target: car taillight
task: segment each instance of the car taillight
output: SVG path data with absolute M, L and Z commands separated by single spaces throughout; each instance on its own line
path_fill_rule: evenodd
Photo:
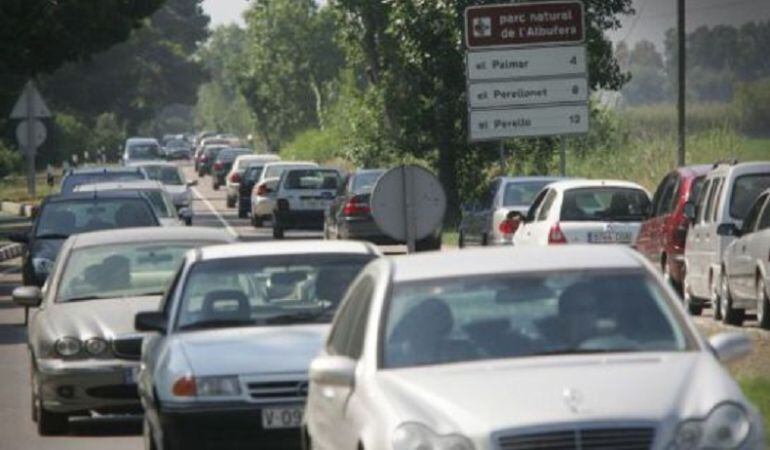
M 269 190 L 265 184 L 259 184 L 256 190 L 256 195 L 259 196 L 266 196 L 269 194 Z
M 240 183 L 241 179 L 241 175 L 239 173 L 235 172 L 230 177 L 230 181 L 233 183 Z
M 549 231 L 548 238 L 548 244 L 551 245 L 568 244 L 567 240 L 558 223 L 554 224 Z
M 223 163 L 221 162 L 216 162 L 213 166 L 214 169 L 217 170 L 221 170 L 223 167 Z
M 197 395 L 197 388 L 196 383 L 194 378 L 190 377 L 182 377 L 174 382 L 172 387 L 172 391 L 173 395 L 180 397 L 193 397 Z
M 370 213 L 370 207 L 368 202 L 363 201 L 354 197 L 348 201 L 346 203 L 343 208 L 343 215 L 347 217 L 363 216 Z

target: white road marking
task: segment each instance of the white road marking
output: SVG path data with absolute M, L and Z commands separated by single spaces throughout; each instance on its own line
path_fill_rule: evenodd
M 6 275 L 4 274 L 9 274 L 17 272 L 20 272 L 21 268 L 20 266 L 14 266 L 1 271 L 0 270 L 0 274 Z
M 211 203 L 205 198 L 204 198 L 196 188 L 192 188 L 193 192 L 199 200 L 203 202 L 206 206 L 215 216 L 223 225 L 226 231 L 234 237 L 239 238 L 238 234 L 221 215 Z

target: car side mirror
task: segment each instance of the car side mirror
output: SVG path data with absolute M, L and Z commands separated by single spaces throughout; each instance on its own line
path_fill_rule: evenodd
M 708 341 L 718 360 L 724 363 L 732 362 L 748 355 L 752 349 L 752 343 L 747 334 L 735 332 L 719 333 L 711 337 Z
M 29 241 L 29 234 L 27 233 L 13 233 L 8 236 L 9 240 L 16 243 L 27 244 Z
M 152 311 L 150 312 L 143 312 L 136 314 L 134 324 L 134 326 L 137 331 L 148 332 L 153 332 L 166 333 L 166 320 L 162 312 L 158 311 Z
M 311 363 L 310 370 L 310 379 L 314 382 L 323 385 L 346 387 L 353 387 L 355 378 L 356 362 L 349 358 L 341 356 L 322 356 L 317 358 Z
M 179 209 L 178 213 L 178 217 L 182 220 L 186 222 L 191 221 L 192 219 L 192 210 L 188 207 L 184 207 Z
M 198 180 L 191 180 L 193 181 L 188 181 L 187 184 L 188 187 L 193 187 L 198 185 Z
M 716 231 L 717 235 L 725 237 L 740 237 L 742 233 L 735 224 L 729 223 L 725 223 L 718 226 Z
M 692 223 L 695 221 L 696 216 L 696 212 L 695 203 L 689 201 L 685 203 L 683 212 L 685 217 Z
M 42 301 L 42 293 L 41 289 L 35 286 L 22 286 L 14 289 L 12 293 L 12 298 L 14 303 L 20 306 L 28 308 L 35 308 L 39 307 Z

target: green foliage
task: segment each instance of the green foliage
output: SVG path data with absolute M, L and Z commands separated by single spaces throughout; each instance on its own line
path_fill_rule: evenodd
M 85 121 L 72 114 L 58 113 L 54 119 L 54 129 L 52 142 L 56 144 L 52 152 L 47 152 L 42 155 L 45 162 L 59 162 L 71 159 L 72 155 L 77 155 L 81 158 L 84 151 L 90 150 L 89 143 L 89 137 L 91 133 L 91 129 Z
M 0 178 L 4 178 L 10 174 L 18 171 L 22 168 L 23 160 L 22 155 L 17 151 L 8 146 L 2 141 L 0 141 Z
M 328 163 L 340 156 L 340 140 L 334 131 L 327 128 L 326 130 L 314 129 L 308 130 L 299 134 L 290 142 L 283 147 L 280 152 L 282 158 L 290 160 L 316 161 L 322 163 Z
M 767 126 L 770 122 L 770 78 L 766 78 L 750 83 L 742 83 L 738 85 L 735 101 L 736 107 L 739 112 L 743 129 L 745 132 L 756 135 L 768 135 L 770 131 Z
M 667 99 L 668 93 L 667 80 L 662 56 L 657 51 L 653 43 L 643 40 L 638 42 L 630 53 L 624 43 L 618 47 L 618 52 L 623 59 L 623 69 L 630 71 L 631 79 L 624 87 L 622 91 L 625 100 L 632 105 L 658 103 Z
M 764 418 L 764 425 L 766 438 L 766 442 L 770 443 L 770 378 L 749 378 L 740 380 L 741 387 L 744 393 L 755 406 L 757 407 Z
M 118 160 L 122 152 L 122 147 L 127 136 L 123 127 L 118 120 L 114 113 L 104 113 L 97 117 L 94 128 L 89 140 L 88 148 L 99 150 L 103 150 L 107 156 L 108 160 Z

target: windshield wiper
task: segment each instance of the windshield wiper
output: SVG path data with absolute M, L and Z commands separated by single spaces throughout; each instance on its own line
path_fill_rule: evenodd
M 210 320 L 201 321 L 185 325 L 179 327 L 180 330 L 192 330 L 216 328 L 243 327 L 257 325 L 254 320 L 241 319 L 219 320 L 214 319 Z
M 640 351 L 639 349 L 631 348 L 612 348 L 598 349 L 566 348 L 559 349 L 549 350 L 529 354 L 526 356 L 540 356 L 559 355 L 582 354 L 593 354 L 616 353 L 631 353 Z
M 311 312 L 309 311 L 296 312 L 276 315 L 264 319 L 264 322 L 268 324 L 287 324 L 307 322 L 314 322 L 326 316 L 331 311 L 325 308 L 324 310 Z
M 34 238 L 39 239 L 66 239 L 70 237 L 70 235 L 66 234 L 61 234 L 52 233 L 48 234 L 44 234 L 38 235 Z
M 93 295 L 89 295 L 91 296 L 86 296 L 69 298 L 64 300 L 63 303 L 77 302 L 95 300 L 100 300 L 110 298 L 112 297 L 108 297 Z
M 153 291 L 149 292 L 144 292 L 133 294 L 128 294 L 123 297 L 133 297 L 154 296 L 159 296 L 164 294 L 166 292 L 162 291 Z

